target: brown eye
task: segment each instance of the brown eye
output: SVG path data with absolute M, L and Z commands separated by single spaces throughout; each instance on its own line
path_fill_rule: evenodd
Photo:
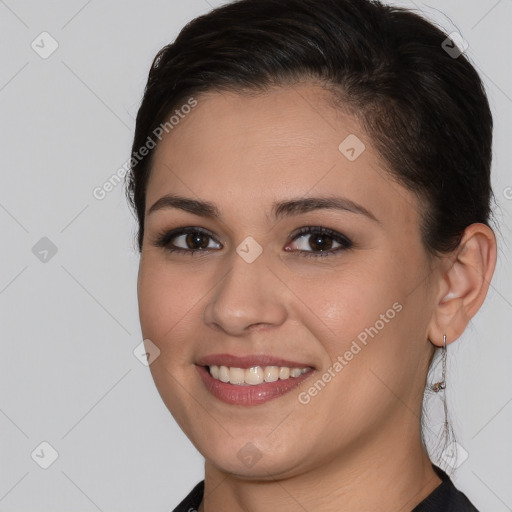
M 321 227 L 306 227 L 299 230 L 293 237 L 292 251 L 297 251 L 300 255 L 316 257 L 319 256 L 328 256 L 350 248 L 354 245 L 348 238 L 341 234 L 329 229 Z
M 310 235 L 309 242 L 309 246 L 314 250 L 327 250 L 331 249 L 334 241 L 330 236 L 321 234 Z
M 187 248 L 194 249 L 203 249 L 207 248 L 209 244 L 208 240 L 208 236 L 202 233 L 198 232 L 199 233 L 190 233 L 186 235 L 181 235 L 185 237 L 185 243 L 187 246 Z M 182 237 L 177 237 L 180 238 Z
M 156 239 L 154 243 L 157 247 L 161 247 L 170 252 L 179 252 L 185 254 L 192 254 L 202 252 L 206 253 L 212 249 L 217 249 L 221 248 L 221 244 L 214 240 L 211 234 L 201 228 L 188 227 L 186 228 L 181 228 L 169 231 L 162 234 Z

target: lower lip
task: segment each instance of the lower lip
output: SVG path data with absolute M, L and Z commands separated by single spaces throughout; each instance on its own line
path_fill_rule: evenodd
M 291 391 L 312 375 L 313 369 L 297 377 L 293 377 L 283 380 L 255 385 L 236 385 L 223 382 L 212 377 L 206 367 L 195 365 L 208 391 L 216 398 L 226 403 L 236 405 L 244 405 L 248 406 L 262 404 L 278 397 L 282 396 Z

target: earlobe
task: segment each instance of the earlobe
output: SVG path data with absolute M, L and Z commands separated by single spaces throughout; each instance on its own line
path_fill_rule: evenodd
M 475 223 L 467 227 L 458 249 L 444 261 L 450 263 L 440 276 L 441 281 L 430 327 L 428 337 L 437 346 L 442 346 L 443 335 L 446 334 L 447 343 L 454 341 L 462 334 L 472 317 L 477 313 L 484 301 L 488 291 L 496 263 L 496 240 L 493 230 L 486 225 L 481 223 Z

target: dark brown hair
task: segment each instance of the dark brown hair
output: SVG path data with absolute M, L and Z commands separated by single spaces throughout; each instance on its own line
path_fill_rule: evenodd
M 163 48 L 154 59 L 136 121 L 132 165 L 127 175 L 127 197 L 138 219 L 138 249 L 142 249 L 147 185 L 151 169 L 152 148 L 142 158 L 138 152 L 172 112 L 193 95 L 198 98 L 202 92 L 221 91 L 263 93 L 271 87 L 284 86 L 303 81 L 319 81 L 332 91 L 337 105 L 355 113 L 385 163 L 390 175 L 420 198 L 423 205 L 421 230 L 423 242 L 429 254 L 437 254 L 453 250 L 459 245 L 464 229 L 474 221 L 488 224 L 493 196 L 490 179 L 492 135 L 492 118 L 487 98 L 479 75 L 463 53 L 459 55 L 446 51 L 447 34 L 413 11 L 368 0 L 239 0 L 218 8 L 188 23 L 174 42 Z

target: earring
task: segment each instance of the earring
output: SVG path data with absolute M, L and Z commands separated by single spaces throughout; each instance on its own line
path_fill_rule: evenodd
M 439 382 L 434 383 L 432 386 L 432 390 L 437 393 L 438 392 L 445 389 L 446 387 L 446 361 L 447 357 L 446 344 L 446 335 L 443 335 L 443 340 L 442 367 L 442 380 Z

